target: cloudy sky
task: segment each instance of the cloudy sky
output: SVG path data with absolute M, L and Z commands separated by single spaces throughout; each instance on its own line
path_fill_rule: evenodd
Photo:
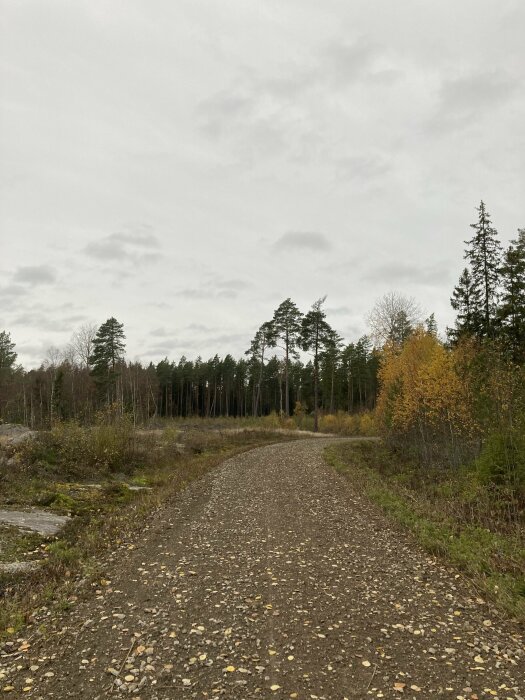
M 435 312 L 441 328 L 453 320 L 448 298 L 462 268 L 463 243 L 482 197 L 505 244 L 525 222 L 525 3 L 521 0 L 352 0 L 5 0 L 0 0 L 0 328 L 9 330 L 25 366 L 38 365 L 49 346 L 63 346 L 80 325 L 114 316 L 125 325 L 129 357 L 143 360 L 244 352 L 256 328 L 289 296 L 304 310 L 325 293 L 329 321 L 350 342 L 366 331 L 366 316 L 376 298 L 393 289 L 416 298 L 427 313 Z

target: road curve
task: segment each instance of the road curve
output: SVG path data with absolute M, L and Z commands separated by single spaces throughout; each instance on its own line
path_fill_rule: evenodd
M 525 656 L 520 628 L 498 618 L 461 577 L 424 553 L 410 538 L 389 527 L 387 520 L 359 493 L 359 484 L 351 484 L 325 465 L 322 454 L 330 440 L 314 439 L 262 447 L 236 456 L 188 488 L 144 530 L 133 549 L 118 549 L 108 563 L 107 582 L 55 621 L 56 633 L 47 641 L 35 639 L 29 652 L 0 659 L 0 687 L 12 688 L 11 697 L 99 699 L 129 694 L 142 700 L 191 698 L 328 700 L 350 698 L 493 698 L 519 700 L 525 696 Z

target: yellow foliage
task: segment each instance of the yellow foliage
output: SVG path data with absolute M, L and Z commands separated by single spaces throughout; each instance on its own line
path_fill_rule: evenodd
M 390 348 L 385 349 L 379 372 L 381 387 L 376 413 L 378 424 L 382 432 L 393 437 L 416 433 L 423 443 L 432 441 L 436 435 L 446 433 L 451 440 L 456 435 L 470 435 L 475 429 L 470 404 L 468 386 L 458 370 L 454 352 L 446 349 L 436 337 L 419 328 L 408 338 L 400 351 Z
M 351 414 L 341 411 L 334 414 L 328 414 L 320 417 L 319 424 L 319 428 L 321 432 L 340 434 L 350 436 L 372 436 L 377 434 L 375 422 L 372 413 Z

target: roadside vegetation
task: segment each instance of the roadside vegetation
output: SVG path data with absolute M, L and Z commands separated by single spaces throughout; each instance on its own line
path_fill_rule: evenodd
M 252 447 L 291 438 L 264 426 L 229 431 L 218 425 L 213 429 L 168 426 L 150 430 L 135 430 L 129 417 L 116 417 L 110 422 L 107 414 L 99 418 L 99 424 L 86 428 L 73 423 L 55 425 L 52 430 L 12 447 L 4 446 L 4 453 L 12 460 L 9 468 L 1 468 L 0 508 L 16 509 L 34 507 L 48 512 L 74 516 L 57 536 L 45 537 L 9 526 L 0 526 L 0 563 L 11 561 L 38 562 L 38 568 L 29 573 L 0 573 L 0 639 L 7 639 L 32 618 L 33 612 L 45 606 L 56 605 L 67 607 L 75 604 L 79 581 L 83 579 L 88 585 L 103 586 L 108 574 L 104 567 L 104 556 L 116 547 L 132 548 L 137 536 L 158 509 L 165 505 L 179 491 L 229 456 Z
M 38 506 L 76 517 L 55 543 L 20 542 L 7 527 L 0 534 L 2 556 L 31 547 L 35 558 L 43 558 L 48 577 L 33 577 L 39 601 L 42 587 L 83 570 L 85 560 L 92 562 L 99 543 L 131 533 L 133 520 L 232 451 L 314 430 L 344 436 L 380 436 L 382 445 L 336 446 L 329 456 L 337 467 L 359 477 L 368 493 L 401 523 L 410 528 L 430 551 L 443 555 L 465 570 L 486 593 L 518 617 L 523 617 L 523 554 L 525 507 L 525 228 L 504 251 L 483 201 L 465 249 L 466 264 L 452 293 L 451 304 L 456 313 L 455 325 L 441 337 L 433 313 L 425 319 L 416 301 L 394 291 L 378 299 L 369 317 L 370 334 L 347 344 L 328 322 L 324 296 L 303 313 L 291 299 L 285 299 L 257 330 L 243 357 L 168 360 L 148 365 L 125 361 L 124 326 L 112 317 L 100 326 L 85 326 L 73 334 L 69 347 L 51 350 L 39 369 L 27 371 L 16 363 L 15 345 L 7 331 L 0 332 L 0 421 L 21 423 L 39 431 L 39 438 L 17 449 L 14 466 L 0 463 L 1 499 L 5 505 Z M 26 594 L 4 578 L 5 600 L 26 600 Z M 129 488 L 132 484 L 153 488 L 139 492 Z M 0 626 L 15 614 L 9 611 Z
M 484 477 L 483 462 L 454 471 L 440 469 L 422 470 L 418 463 L 407 459 L 406 455 L 394 452 L 380 442 L 341 442 L 327 449 L 326 460 L 381 508 L 391 520 L 412 533 L 420 544 L 430 553 L 455 566 L 467 576 L 482 596 L 491 600 L 507 613 L 525 623 L 525 523 L 523 518 L 509 519 L 506 507 L 497 489 L 487 487 Z

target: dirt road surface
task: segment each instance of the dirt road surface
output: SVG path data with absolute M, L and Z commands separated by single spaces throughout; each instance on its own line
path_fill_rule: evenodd
M 0 688 L 11 697 L 92 699 L 127 695 L 144 700 L 199 698 L 325 700 L 351 698 L 525 698 L 525 659 L 523 630 L 499 617 L 457 573 L 428 557 L 409 537 L 397 532 L 359 492 L 359 484 L 350 484 L 324 464 L 322 454 L 329 441 L 321 438 L 264 447 L 234 457 L 180 494 L 138 537 L 135 547 L 120 547 L 107 562 L 107 580 L 69 611 L 50 616 L 45 637 L 33 636 L 30 648 L 0 659 Z

